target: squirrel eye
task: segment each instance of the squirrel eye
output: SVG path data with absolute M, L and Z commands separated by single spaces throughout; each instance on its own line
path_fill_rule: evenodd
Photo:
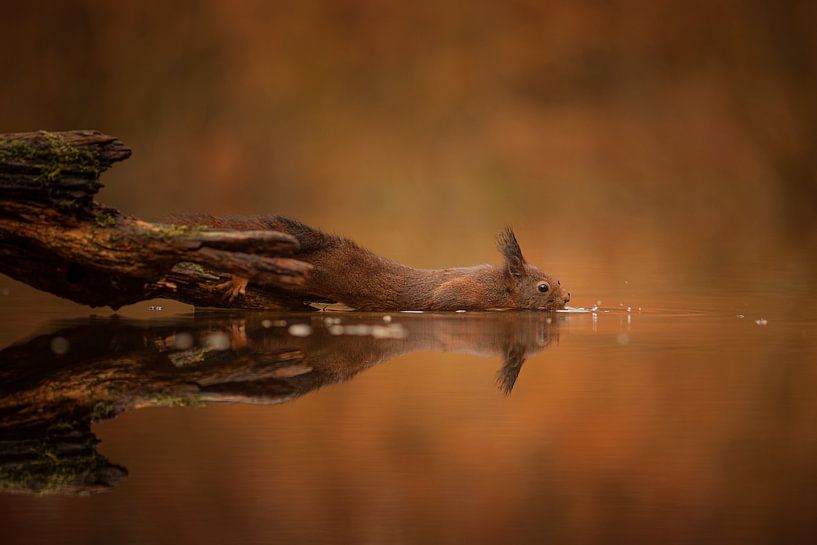
M 537 287 L 538 291 L 542 293 L 546 293 L 549 289 L 549 288 L 548 284 L 544 283 L 540 283 Z

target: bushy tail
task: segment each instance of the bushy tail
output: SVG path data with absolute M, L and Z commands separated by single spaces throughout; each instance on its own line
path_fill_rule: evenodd
M 169 216 L 168 221 L 178 225 L 201 225 L 218 229 L 247 230 L 274 230 L 290 234 L 300 242 L 300 249 L 296 255 L 313 252 L 318 250 L 325 249 L 338 242 L 339 237 L 328 234 L 320 230 L 306 225 L 296 220 L 282 216 L 274 215 L 244 216 L 215 216 L 207 214 L 182 214 Z

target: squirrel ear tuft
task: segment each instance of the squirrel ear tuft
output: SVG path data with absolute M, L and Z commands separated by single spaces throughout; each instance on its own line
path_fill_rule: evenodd
M 497 372 L 496 379 L 496 384 L 507 397 L 511 394 L 523 364 L 526 360 L 525 348 L 520 345 L 512 345 L 507 348 L 504 356 L 502 368 Z
M 525 270 L 524 266 L 525 262 L 522 252 L 512 228 L 508 226 L 497 236 L 497 248 L 504 257 L 507 269 L 510 274 L 514 276 L 521 276 L 525 274 Z

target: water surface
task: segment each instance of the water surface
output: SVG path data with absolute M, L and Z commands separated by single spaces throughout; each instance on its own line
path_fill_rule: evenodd
M 817 530 L 817 324 L 809 310 L 790 301 L 813 288 L 805 284 L 775 291 L 698 291 L 688 296 L 622 293 L 591 311 L 594 300 L 574 312 L 410 314 L 190 312 L 169 302 L 147 303 L 121 316 L 94 316 L 11 283 L 2 319 L 5 348 L 0 353 L 0 518 L 6 543 L 702 543 L 806 543 Z

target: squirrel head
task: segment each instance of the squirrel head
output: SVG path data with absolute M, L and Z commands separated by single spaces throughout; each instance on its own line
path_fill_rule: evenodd
M 504 258 L 504 277 L 505 287 L 509 295 L 510 308 L 537 310 L 551 310 L 564 308 L 565 304 L 570 301 L 570 293 L 561 286 L 560 282 L 536 267 L 526 262 L 521 251 L 519 244 L 513 231 L 510 227 L 506 227 L 497 237 L 497 247 Z

